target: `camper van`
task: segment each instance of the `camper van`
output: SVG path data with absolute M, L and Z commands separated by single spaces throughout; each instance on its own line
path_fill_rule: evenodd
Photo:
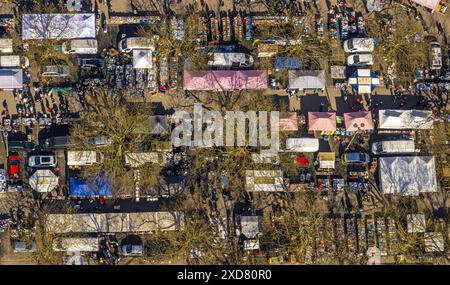
M 208 65 L 211 67 L 222 67 L 235 68 L 250 67 L 254 65 L 254 60 L 251 55 L 240 52 L 215 52 L 211 54 L 212 60 L 208 61 Z
M 373 143 L 371 149 L 373 154 L 377 155 L 390 154 L 395 154 L 412 153 L 416 152 L 415 145 L 413 140 L 395 140 L 391 141 L 382 141 Z
M 92 165 L 101 162 L 102 159 L 101 154 L 94 151 L 68 151 L 67 154 L 67 164 L 69 167 L 72 166 L 83 166 Z
M 121 52 L 128 53 L 135 49 L 147 49 L 154 50 L 154 48 L 153 41 L 150 39 L 142 37 L 129 37 L 131 38 L 126 38 L 119 41 L 118 46 L 118 47 Z
M 13 43 L 12 39 L 0 39 L 0 53 L 13 53 Z
M 62 49 L 63 53 L 68 54 L 97 54 L 98 52 L 98 47 L 97 40 L 95 39 L 73 39 L 62 44 Z

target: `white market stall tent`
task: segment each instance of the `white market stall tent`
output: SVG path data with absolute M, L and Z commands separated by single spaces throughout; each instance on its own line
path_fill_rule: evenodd
M 316 138 L 287 138 L 286 141 L 286 151 L 299 152 L 315 152 L 319 150 L 319 140 Z
M 23 87 L 23 73 L 22 69 L 0 69 L 0 89 L 10 90 Z
M 147 69 L 152 68 L 152 55 L 151 50 L 133 50 L 133 67 L 136 69 Z
M 288 75 L 289 79 L 289 89 L 297 89 L 301 90 L 308 89 L 325 89 L 325 71 L 321 70 L 290 70 Z
M 379 158 L 379 166 L 380 188 L 382 193 L 387 194 L 396 194 L 408 196 L 416 196 L 422 193 L 433 192 L 437 192 L 437 184 L 436 175 L 435 158 L 431 156 L 399 156 L 397 157 L 383 157 Z
M 389 109 L 385 110 L 379 110 L 379 128 L 382 129 L 431 129 L 433 126 L 433 118 L 432 111 L 422 110 L 396 110 Z
M 96 38 L 96 21 L 94 13 L 79 13 L 75 14 L 24 14 L 22 17 L 22 39 L 25 40 L 48 39 L 77 39 Z
M 58 186 L 59 182 L 58 183 L 58 178 L 51 170 L 47 169 L 38 169 L 33 173 L 29 179 L 29 183 L 32 189 L 38 192 L 50 192 Z

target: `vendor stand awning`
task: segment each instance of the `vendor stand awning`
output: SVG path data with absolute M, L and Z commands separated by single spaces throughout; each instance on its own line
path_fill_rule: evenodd
M 373 130 L 374 127 L 371 112 L 367 112 L 364 111 L 360 112 L 344 113 L 344 117 L 345 127 L 347 131 L 360 131 Z
M 289 70 L 289 89 L 297 89 L 301 90 L 308 89 L 325 89 L 325 71 L 321 70 L 308 70 L 304 71 L 298 70 Z
M 336 114 L 332 112 L 308 112 L 308 131 L 336 131 Z
M 335 167 L 335 153 L 333 152 L 321 152 L 318 154 L 319 168 L 324 169 L 334 169 Z
M 349 79 L 348 82 L 352 87 L 358 94 L 370 94 L 376 87 L 376 86 L 380 84 L 379 80 L 376 74 L 368 69 L 357 69 L 359 70 L 355 71 Z

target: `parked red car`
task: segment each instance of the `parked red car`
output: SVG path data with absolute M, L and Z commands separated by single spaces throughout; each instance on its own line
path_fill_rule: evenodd
M 21 175 L 20 168 L 21 159 L 18 153 L 10 153 L 9 157 L 8 158 L 8 177 L 10 181 L 17 181 L 21 179 Z

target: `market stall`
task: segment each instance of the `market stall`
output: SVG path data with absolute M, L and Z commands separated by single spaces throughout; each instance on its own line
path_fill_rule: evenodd
M 380 84 L 380 81 L 377 75 L 369 69 L 359 69 L 353 73 L 349 79 L 348 82 L 357 93 L 358 94 L 371 94 L 372 92 L 376 87 L 376 86 Z
M 332 112 L 308 112 L 308 131 L 311 132 L 324 132 L 322 131 L 333 133 L 336 131 L 336 113 Z
M 370 131 L 374 129 L 374 127 L 371 112 L 361 111 L 363 112 L 360 112 L 344 113 L 344 118 L 345 126 L 346 130 L 351 132 L 362 131 Z

